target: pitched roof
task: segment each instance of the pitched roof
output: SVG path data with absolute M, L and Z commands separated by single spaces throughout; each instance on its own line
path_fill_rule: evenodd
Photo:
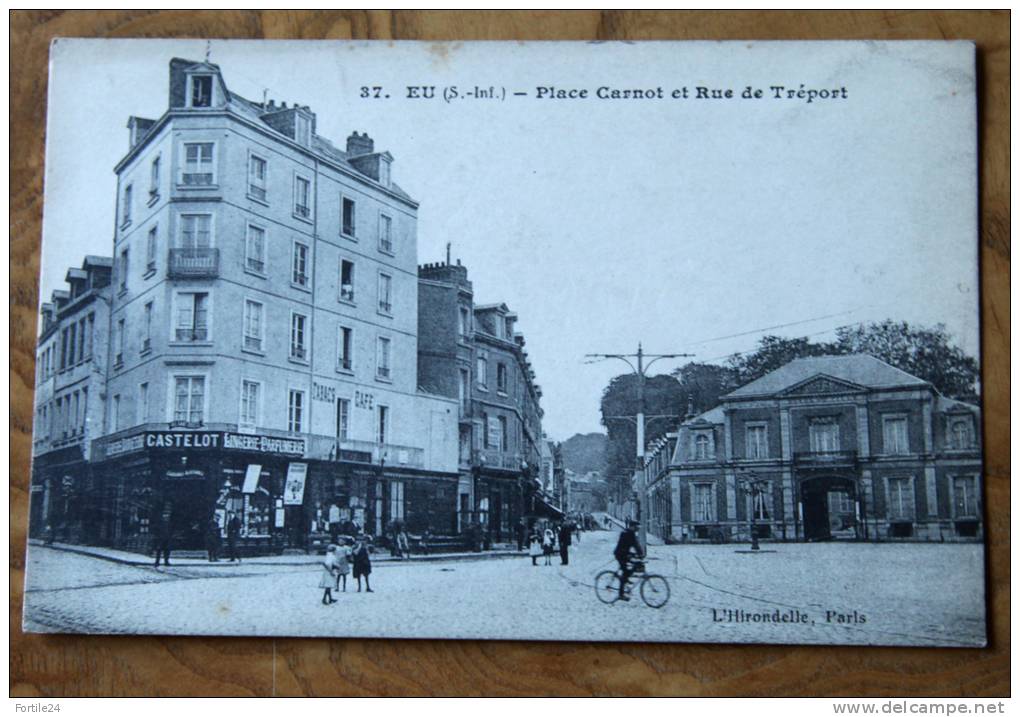
M 949 398 L 939 395 L 936 399 L 936 403 L 935 408 L 936 412 L 956 412 L 965 411 L 976 412 L 980 409 L 972 404 Z
M 735 398 L 776 394 L 818 376 L 824 376 L 869 388 L 894 388 L 927 386 L 927 382 L 868 354 L 847 355 L 798 358 L 728 394 L 724 398 Z
M 702 413 L 682 423 L 688 426 L 694 424 L 701 423 L 720 424 L 724 423 L 724 416 L 723 407 L 720 405 Z

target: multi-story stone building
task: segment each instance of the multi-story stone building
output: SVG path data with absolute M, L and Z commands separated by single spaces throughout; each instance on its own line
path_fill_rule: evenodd
M 390 153 L 376 151 L 370 136 L 353 132 L 342 149 L 317 133 L 316 114 L 307 106 L 250 101 L 230 91 L 217 65 L 174 59 L 169 66 L 169 106 L 158 119 L 130 117 L 128 153 L 117 163 L 117 202 L 105 437 L 95 442 L 93 465 L 109 512 L 105 533 L 117 545 L 146 545 L 153 511 L 171 509 L 179 546 L 199 547 L 212 519 L 222 527 L 231 513 L 242 519 L 244 544 L 253 551 L 306 547 L 340 525 L 381 535 L 392 521 L 403 521 L 411 531 L 454 532 L 457 492 L 456 401 L 418 391 L 417 204 L 392 179 Z
M 424 391 L 456 398 L 459 404 L 459 452 L 458 525 L 462 531 L 473 523 L 480 523 L 493 542 L 515 538 L 522 521 L 539 514 L 556 514 L 542 494 L 539 476 L 542 462 L 541 391 L 526 352 L 524 337 L 515 330 L 516 317 L 505 304 L 476 305 L 466 267 L 448 262 L 420 266 L 419 271 L 419 380 Z
M 74 541 L 94 538 L 89 529 L 95 525 L 98 506 L 86 499 L 91 488 L 88 464 L 92 439 L 102 434 L 103 425 L 112 260 L 108 257 L 86 256 L 81 268 L 69 268 L 65 279 L 69 288 L 54 291 L 50 301 L 41 305 L 40 335 L 37 343 L 30 528 L 33 536 L 39 537 L 45 532 L 57 539 Z
M 650 447 L 645 466 L 649 530 L 670 540 L 748 540 L 753 526 L 760 538 L 795 540 L 855 539 L 860 540 L 907 539 L 933 541 L 976 539 L 982 536 L 980 418 L 978 407 L 942 397 L 931 384 L 868 355 L 800 358 L 724 396 L 720 405 L 687 421 Z

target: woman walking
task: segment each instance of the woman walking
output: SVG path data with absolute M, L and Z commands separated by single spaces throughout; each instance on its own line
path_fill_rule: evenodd
M 367 537 L 363 536 L 358 538 L 353 551 L 353 575 L 358 584 L 358 592 L 361 592 L 361 578 L 364 577 L 365 581 L 366 592 L 373 592 L 370 586 L 369 580 L 369 576 L 371 572 L 371 564 Z
M 350 566 L 351 550 L 345 539 L 341 544 L 335 552 L 336 574 L 336 589 L 346 592 L 346 578 L 350 571 Z
M 326 553 L 321 564 L 323 570 L 320 577 L 319 587 L 324 589 L 322 601 L 323 605 L 328 605 L 337 602 L 332 596 L 332 591 L 336 585 L 337 580 L 336 576 L 337 566 L 335 555 L 336 545 L 330 544 L 327 548 Z
M 531 558 L 533 566 L 537 566 L 537 560 L 543 551 L 541 541 L 538 535 L 534 533 L 530 535 L 529 542 L 529 555 Z
M 554 552 L 555 542 L 555 536 L 553 532 L 549 527 L 544 531 L 542 547 L 545 560 L 544 565 L 552 565 L 551 559 Z

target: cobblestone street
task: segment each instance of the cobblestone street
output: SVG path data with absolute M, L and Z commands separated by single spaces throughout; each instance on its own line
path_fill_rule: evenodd
M 315 566 L 255 564 L 154 568 L 123 565 L 35 545 L 30 546 L 25 627 L 44 632 L 149 633 L 304 636 L 384 636 L 511 639 L 634 640 L 644 641 L 893 644 L 980 646 L 985 641 L 984 612 L 982 547 L 974 544 L 767 544 L 759 555 L 735 545 L 652 546 L 648 569 L 667 576 L 673 596 L 663 609 L 650 609 L 635 596 L 632 602 L 602 605 L 593 592 L 594 574 L 611 566 L 615 532 L 584 533 L 567 566 L 533 564 L 525 557 L 378 564 L 372 576 L 373 593 L 358 593 L 352 578 L 334 606 L 322 606 Z M 786 623 L 772 620 L 789 614 Z

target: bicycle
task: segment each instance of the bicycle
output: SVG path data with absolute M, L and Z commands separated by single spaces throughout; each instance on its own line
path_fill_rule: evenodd
M 634 576 L 640 574 L 638 582 L 638 591 L 643 601 L 647 606 L 657 609 L 662 607 L 668 602 L 670 595 L 670 587 L 665 577 L 661 575 L 647 572 L 643 561 L 632 561 L 633 570 L 631 576 L 624 585 L 624 594 L 627 598 L 633 592 Z M 595 589 L 598 599 L 605 604 L 612 604 L 620 599 L 620 582 L 622 578 L 622 571 L 618 570 L 604 570 L 597 575 L 595 581 Z

